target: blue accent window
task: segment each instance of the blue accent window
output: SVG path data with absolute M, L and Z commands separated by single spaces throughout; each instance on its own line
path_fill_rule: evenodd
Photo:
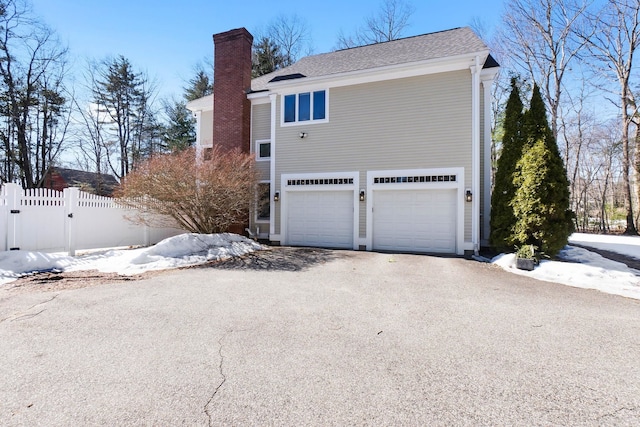
M 296 120 L 295 114 L 296 106 L 296 95 L 286 95 L 284 98 L 284 122 L 286 123 L 295 122 Z
M 313 120 L 322 120 L 326 118 L 325 109 L 326 109 L 325 102 L 326 95 L 325 91 L 317 91 L 313 93 Z
M 299 105 L 298 112 L 298 121 L 306 121 L 310 120 L 311 116 L 311 94 L 307 92 L 308 93 L 300 93 L 298 96 L 298 101 Z
M 296 94 L 285 95 L 283 101 L 283 123 L 292 123 L 312 121 L 321 121 L 327 119 L 327 95 L 325 90 L 319 90 L 321 91 L 307 92 Z

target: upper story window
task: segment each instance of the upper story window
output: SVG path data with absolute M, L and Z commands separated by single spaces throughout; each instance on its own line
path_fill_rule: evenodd
M 283 105 L 283 123 L 299 123 L 313 121 L 319 121 L 326 120 L 327 114 L 327 98 L 325 89 L 320 91 L 306 92 L 295 94 L 285 95 Z

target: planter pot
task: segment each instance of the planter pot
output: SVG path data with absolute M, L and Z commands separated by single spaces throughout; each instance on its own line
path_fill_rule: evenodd
M 532 271 L 534 270 L 535 260 L 533 259 L 520 258 L 516 258 L 516 267 L 519 269 L 528 271 Z

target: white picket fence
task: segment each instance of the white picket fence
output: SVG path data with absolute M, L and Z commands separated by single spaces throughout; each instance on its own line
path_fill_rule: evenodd
M 177 228 L 157 228 L 133 223 L 126 219 L 136 217 L 136 211 L 118 204 L 114 199 L 95 195 L 80 191 L 79 188 L 67 188 L 63 192 L 47 189 L 32 189 L 24 190 L 16 184 L 4 184 L 0 193 L 0 250 L 25 250 L 47 252 L 57 252 L 64 251 L 75 256 L 75 250 L 144 245 L 148 246 L 164 239 L 185 232 Z

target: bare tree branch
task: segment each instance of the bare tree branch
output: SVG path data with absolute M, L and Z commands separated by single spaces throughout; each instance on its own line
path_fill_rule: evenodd
M 353 35 L 345 35 L 342 31 L 338 34 L 338 38 L 336 46 L 337 49 L 342 49 L 394 40 L 401 38 L 409 24 L 409 20 L 415 11 L 415 7 L 410 3 L 404 0 L 384 0 L 379 9 L 376 13 L 366 18 L 363 26 L 357 29 Z

